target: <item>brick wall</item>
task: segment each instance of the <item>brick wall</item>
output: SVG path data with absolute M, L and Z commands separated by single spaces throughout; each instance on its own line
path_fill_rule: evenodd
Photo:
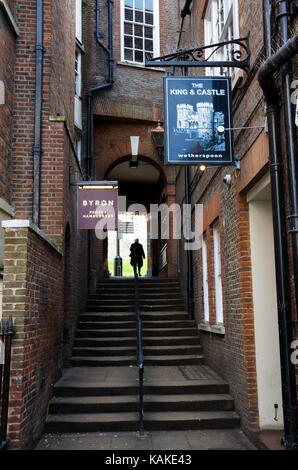
M 0 46 L 1 50 L 0 59 L 0 80 L 4 85 L 4 104 L 0 104 L 0 197 L 2 197 L 8 202 L 10 202 L 9 173 L 9 167 L 11 155 L 11 144 L 12 134 L 11 134 L 13 110 L 13 95 L 14 89 L 15 43 L 16 37 L 15 33 L 1 7 L 0 9 L 0 28 L 1 32 L 0 39 Z M 13 11 L 14 2 L 12 0 L 9 4 Z
M 47 411 L 47 406 L 51 391 L 51 387 L 61 372 L 62 364 L 63 298 L 62 257 L 60 253 L 30 228 L 6 229 L 5 240 L 5 252 L 3 298 L 3 317 L 13 315 L 16 334 L 13 340 L 11 371 L 11 388 L 8 427 L 8 436 L 11 441 L 11 448 L 28 448 L 38 437 L 42 430 Z
M 44 55 L 42 109 L 42 147 L 41 168 L 40 223 L 39 236 L 33 228 L 6 230 L 4 272 L 3 315 L 13 315 L 17 331 L 12 352 L 12 393 L 9 411 L 9 436 L 14 448 L 28 448 L 42 431 L 52 384 L 60 377 L 63 366 L 69 362 L 77 317 L 85 307 L 88 276 L 87 269 L 87 233 L 77 229 L 76 212 L 76 188 L 70 184 L 82 180 L 82 171 L 75 152 L 74 141 L 75 20 L 75 2 L 71 0 L 65 2 L 44 0 Z M 5 63 L 7 70 L 1 64 L 0 73 L 4 70 L 8 78 L 12 77 L 15 61 L 15 77 L 14 90 L 11 82 L 7 88 L 8 104 L 0 119 L 6 120 L 0 130 L 8 144 L 11 133 L 12 143 L 10 179 L 6 188 L 0 184 L 0 195 L 8 199 L 10 191 L 16 219 L 31 220 L 32 214 L 35 77 L 36 3 L 28 0 L 16 1 L 15 18 L 21 33 L 16 42 L 15 56 L 13 52 L 13 38 L 4 27 L 5 37 L 1 34 L 1 41 L 5 40 L 10 53 Z M 1 146 L 0 164 L 2 181 L 6 178 L 8 149 L 4 160 Z M 52 243 L 59 249 L 53 248 Z
M 241 415 L 243 429 L 249 433 L 255 432 L 259 425 L 255 352 L 254 312 L 253 307 L 249 217 L 248 205 L 246 201 L 246 193 L 268 170 L 269 151 L 268 146 L 268 136 L 260 129 L 234 131 L 235 154 L 241 161 L 241 168 L 240 172 L 232 168 L 208 169 L 203 175 L 195 168 L 190 168 L 191 182 L 191 196 L 193 204 L 204 203 L 204 219 L 209 259 L 209 304 L 211 311 L 210 322 L 214 316 L 214 285 L 212 259 L 212 230 L 207 222 L 209 208 L 216 195 L 220 195 L 220 206 L 216 215 L 220 221 L 222 240 L 222 257 L 223 301 L 225 325 L 225 335 L 216 334 L 207 328 L 200 334 L 207 362 L 223 377 L 229 382 L 231 391 L 235 398 L 236 408 Z M 260 66 L 265 59 L 263 45 L 262 2 L 258 0 L 250 2 L 248 9 L 247 2 L 239 0 L 239 15 L 240 37 L 245 36 L 250 29 L 251 61 L 251 73 L 247 83 L 244 74 L 241 84 L 245 88 L 233 91 L 233 117 L 235 126 L 264 126 L 264 103 L 257 79 L 257 73 Z M 201 2 L 194 0 L 192 4 L 192 15 L 185 18 L 184 27 L 186 33 L 182 35 L 181 46 L 196 47 L 199 40 L 204 38 L 202 18 L 208 2 Z M 195 317 L 198 323 L 202 323 L 204 316 L 202 273 L 202 254 L 200 250 L 193 253 L 194 279 Z M 177 200 L 180 204 L 184 199 L 184 181 L 183 170 L 177 170 Z M 186 255 L 181 249 L 181 283 L 185 292 L 187 274 Z M 225 174 L 232 175 L 232 183 L 230 187 L 222 183 Z M 294 338 L 297 338 L 295 311 L 293 306 L 293 324 Z M 285 134 L 281 120 L 281 136 Z M 285 194 L 289 193 L 285 179 Z M 197 74 L 194 68 L 189 74 Z M 181 7 L 185 2 L 179 2 Z

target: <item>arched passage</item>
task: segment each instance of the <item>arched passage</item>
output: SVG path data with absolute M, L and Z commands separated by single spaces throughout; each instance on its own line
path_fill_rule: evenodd
M 134 274 L 130 265 L 130 246 L 137 237 L 144 248 L 146 257 L 142 271 L 144 275 L 152 276 L 158 276 L 160 271 L 159 258 L 162 243 L 166 244 L 166 240 L 162 241 L 155 238 L 151 239 L 150 232 L 150 204 L 159 204 L 162 200 L 165 189 L 166 179 L 163 171 L 155 161 L 151 161 L 148 157 L 138 156 L 138 163 L 137 168 L 130 168 L 131 156 L 125 156 L 115 162 L 108 168 L 105 179 L 110 180 L 117 180 L 119 183 L 119 196 L 122 197 L 122 202 L 119 215 L 119 223 L 118 238 L 116 233 L 109 233 L 109 241 L 105 255 L 109 258 L 110 271 L 114 274 L 113 269 L 113 262 L 115 255 L 121 255 L 123 266 L 123 275 L 128 276 Z
M 150 210 L 150 204 L 159 204 L 163 202 L 170 206 L 176 202 L 175 185 L 176 175 L 175 168 L 169 165 L 165 166 L 158 154 L 151 138 L 152 129 L 156 127 L 156 123 L 150 121 L 132 120 L 126 121 L 119 118 L 102 119 L 99 115 L 94 118 L 94 176 L 96 180 L 117 180 L 119 184 L 119 194 L 126 197 L 126 205 L 125 209 L 135 203 L 144 205 L 148 214 Z M 147 242 L 151 252 L 151 264 L 148 274 L 156 276 L 171 277 L 177 277 L 177 239 L 162 240 L 158 239 Z M 102 276 L 104 272 L 103 268 L 108 248 L 102 241 L 95 240 L 95 262 L 97 275 Z M 129 163 L 132 159 L 131 136 L 139 136 L 138 158 L 138 168 L 130 168 Z M 160 251 L 164 244 L 162 257 Z M 150 230 L 147 226 L 147 235 Z M 114 270 L 110 269 L 113 276 Z

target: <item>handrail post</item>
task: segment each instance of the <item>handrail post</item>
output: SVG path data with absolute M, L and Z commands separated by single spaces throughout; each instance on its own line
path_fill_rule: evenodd
M 8 412 L 9 399 L 10 377 L 11 348 L 12 338 L 14 334 L 12 317 L 10 317 L 8 321 L 2 321 L 2 325 L 0 327 L 0 336 L 4 338 L 4 356 L 3 379 L 2 400 L 1 417 L 0 440 L 0 450 L 7 448 L 8 443 L 7 436 Z
M 144 369 L 143 356 L 142 333 L 142 320 L 140 314 L 139 286 L 137 273 L 135 271 L 135 293 L 136 315 L 137 327 L 138 345 L 138 349 L 137 353 L 138 357 L 139 381 L 139 432 L 140 436 L 144 434 L 144 413 L 143 390 L 143 381 Z

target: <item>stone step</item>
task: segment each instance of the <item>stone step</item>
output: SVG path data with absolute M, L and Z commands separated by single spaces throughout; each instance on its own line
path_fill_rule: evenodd
M 136 346 L 137 342 L 136 329 L 135 334 L 130 336 L 124 337 L 119 337 L 114 334 L 113 336 L 109 337 L 103 336 L 102 338 L 82 337 L 78 338 L 78 334 L 74 342 L 74 347 L 77 348 L 92 347 L 90 348 L 99 347 L 124 346 Z M 129 330 L 131 334 L 131 330 Z
M 136 349 L 137 345 L 132 346 L 88 347 L 73 347 L 73 357 L 87 357 L 91 356 L 95 357 L 112 356 L 132 356 L 136 353 Z M 202 349 L 201 346 L 197 346 L 189 345 L 183 344 L 185 345 L 164 346 L 160 345 L 156 346 L 143 346 L 143 353 L 145 358 L 148 356 L 180 356 L 201 354 Z
M 134 346 L 114 346 L 106 347 L 108 346 L 102 347 L 74 347 L 72 353 L 72 358 L 80 357 L 85 358 L 92 357 L 102 359 L 100 358 L 114 356 L 120 357 L 125 356 L 135 356 L 137 349 L 136 343 Z
M 90 295 L 88 299 L 89 303 L 94 301 L 99 302 L 107 300 L 116 300 L 124 300 L 135 301 L 135 296 L 134 291 L 127 293 L 117 292 L 116 295 L 114 290 L 109 291 L 111 292 L 103 291 L 102 293 Z M 180 290 L 173 291 L 169 292 L 166 290 L 160 291 L 162 292 L 157 292 L 154 290 L 151 292 L 149 294 L 146 288 L 144 291 L 140 290 L 140 299 L 167 299 L 169 298 L 182 299 Z
M 97 339 L 114 338 L 123 339 L 127 338 L 136 337 L 137 333 L 137 328 L 121 328 L 109 329 L 111 325 L 106 325 L 107 329 L 77 329 L 76 334 L 76 340 L 87 339 L 94 339 L 99 338 Z M 134 323 L 130 326 L 135 326 L 135 321 Z
M 120 346 L 126 345 L 127 346 L 137 346 L 137 339 L 136 334 L 134 336 L 122 337 L 115 336 L 100 338 L 101 339 L 88 337 L 82 338 L 76 338 L 74 342 L 74 347 L 87 347 Z M 161 346 L 186 345 L 199 345 L 199 338 L 195 336 L 189 336 L 155 337 L 149 337 L 147 336 L 143 338 L 143 346 L 152 346 L 157 345 Z
M 142 276 L 138 278 L 140 286 L 142 284 L 150 285 L 151 284 L 172 284 L 172 283 L 180 285 L 178 280 L 176 279 L 178 278 L 162 278 L 158 277 L 154 278 L 154 277 L 149 278 L 143 277 Z M 133 284 L 134 286 L 135 281 L 134 277 L 127 277 L 123 278 L 111 278 L 97 281 L 97 285 L 114 285 Z
M 122 395 L 124 396 L 76 397 L 56 397 L 51 400 L 49 408 L 49 414 L 91 413 L 122 412 L 139 411 L 139 395 Z M 202 395 L 182 394 L 180 395 L 153 395 L 144 397 L 144 411 L 217 411 L 221 410 L 230 411 L 234 411 L 234 399 L 229 395 L 215 395 L 208 394 Z
M 89 382 L 83 379 L 79 382 L 73 380 L 66 383 L 61 378 L 54 386 L 54 393 L 55 397 L 87 397 L 115 396 L 130 395 L 138 395 L 139 389 L 136 378 L 134 384 L 113 382 L 103 384 L 99 381 L 95 382 Z M 216 380 L 208 379 L 199 379 L 186 382 L 171 381 L 167 382 L 153 381 L 149 383 L 145 379 L 144 386 L 144 396 L 153 394 L 162 395 L 195 394 L 197 395 L 214 394 L 228 394 L 229 388 L 227 382 L 220 382 Z
M 109 298 L 111 299 L 103 298 L 99 299 L 89 300 L 87 302 L 87 310 L 94 307 L 102 307 L 106 306 L 108 307 L 115 306 L 117 310 L 117 306 L 130 306 L 135 307 L 135 299 L 133 298 L 130 299 L 126 298 Z M 176 305 L 183 308 L 184 304 L 181 298 L 182 297 L 172 298 L 172 295 L 170 299 L 168 294 L 164 299 L 159 296 L 156 299 L 152 296 L 148 296 L 145 300 L 141 295 L 140 300 L 140 306 L 147 305 Z
M 78 356 L 72 356 L 71 363 L 72 367 L 109 367 L 130 366 L 137 365 L 136 355 L 132 355 L 130 356 L 111 356 L 113 357 L 107 356 L 97 357 L 92 356 L 88 357 Z
M 139 420 L 137 412 L 124 413 L 114 412 L 115 413 L 67 414 L 62 414 L 50 415 L 45 425 L 45 433 L 63 432 L 67 433 L 84 432 L 106 432 L 137 431 L 139 427 Z M 149 431 L 160 430 L 178 430 L 201 429 L 223 429 L 240 427 L 240 419 L 236 412 L 230 411 L 195 411 L 187 412 L 147 412 L 144 418 L 144 428 Z
M 93 306 L 87 305 L 86 312 L 99 312 L 97 313 L 106 312 L 111 312 L 116 313 L 116 312 L 120 313 L 121 312 L 125 313 L 134 311 L 135 304 L 130 305 L 125 303 L 121 305 L 115 304 L 109 305 L 105 304 L 101 304 L 97 306 Z M 159 312 L 163 311 L 165 312 L 169 312 L 173 310 L 173 308 L 178 308 L 182 310 L 184 309 L 184 303 L 173 302 L 172 305 L 169 301 L 167 304 L 155 303 L 157 304 L 147 303 L 143 302 L 140 306 L 142 311 L 154 311 Z
M 117 367 L 126 365 L 131 366 L 137 365 L 137 361 L 136 356 L 103 356 L 99 357 L 93 356 L 73 356 L 71 360 L 71 365 L 74 367 L 111 367 L 113 366 Z M 144 356 L 144 365 L 164 366 L 181 365 L 195 365 L 204 364 L 205 360 L 203 355 L 158 355 L 154 356 Z
M 97 328 L 89 329 L 78 329 L 76 332 L 76 339 L 87 338 L 94 338 L 119 337 L 123 338 L 127 337 L 136 336 L 137 333 L 136 328 L 121 328 L 109 329 L 111 325 L 106 325 L 106 329 L 95 329 Z M 180 338 L 185 336 L 194 338 L 197 342 L 198 338 L 198 329 L 192 328 L 170 328 L 165 329 L 161 328 L 157 329 L 151 328 L 153 329 L 143 328 L 143 338 L 150 336 L 154 339 L 160 337 L 168 337 L 175 336 Z M 130 326 L 135 326 L 135 321 L 134 323 Z
M 168 336 L 177 335 L 198 336 L 198 330 L 193 325 L 192 320 L 180 320 L 174 321 L 168 320 L 170 321 L 158 321 L 160 322 L 143 321 L 143 334 L 148 335 L 152 330 L 152 336 Z M 113 321 L 112 325 L 108 322 L 92 321 L 87 321 L 79 322 L 77 332 L 81 334 L 84 330 L 92 332 L 93 330 L 94 334 L 103 336 L 107 335 L 111 332 L 115 331 L 119 336 L 128 332 L 136 329 L 136 319 L 131 321 L 123 322 Z M 111 326 L 114 328 L 111 330 Z
M 95 312 L 86 312 L 79 317 L 79 322 L 90 321 L 108 322 L 121 321 L 136 321 L 136 312 L 117 312 L 113 311 L 109 312 L 105 311 L 97 311 Z M 141 317 L 144 323 L 147 321 L 167 321 L 180 320 L 189 321 L 187 313 L 183 312 L 163 312 L 157 311 L 155 312 L 142 312 Z
M 172 366 L 174 365 L 178 366 L 183 365 L 195 365 L 204 364 L 205 360 L 204 356 L 199 354 L 191 355 L 183 355 L 169 355 L 161 356 L 163 355 L 155 356 L 144 356 L 144 365 L 151 366 Z

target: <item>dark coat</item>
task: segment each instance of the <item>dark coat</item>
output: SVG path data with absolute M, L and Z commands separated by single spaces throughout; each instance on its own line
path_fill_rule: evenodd
M 143 248 L 143 246 L 139 243 L 133 243 L 130 248 L 130 255 L 131 259 L 130 263 L 132 266 L 136 266 L 142 267 L 143 265 L 143 258 L 145 258 L 145 254 Z

